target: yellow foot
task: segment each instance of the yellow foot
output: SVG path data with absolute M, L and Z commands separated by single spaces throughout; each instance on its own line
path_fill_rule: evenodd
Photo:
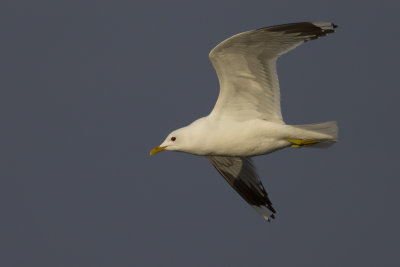
M 313 145 L 317 143 L 319 143 L 319 141 L 312 139 L 298 139 L 286 138 L 286 141 L 290 142 L 292 147 L 299 148 L 305 146 L 309 146 Z

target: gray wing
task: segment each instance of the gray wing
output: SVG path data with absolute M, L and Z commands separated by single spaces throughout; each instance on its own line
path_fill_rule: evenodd
M 336 26 L 332 23 L 322 22 L 304 22 L 302 23 L 297 23 L 273 26 L 245 32 L 232 36 L 219 44 L 210 52 L 209 57 L 216 71 L 220 85 L 220 91 L 219 96 L 214 108 L 210 114 L 219 118 L 227 118 L 241 121 L 251 119 L 262 119 L 279 123 L 283 123 L 280 104 L 280 92 L 278 78 L 276 68 L 276 61 L 279 56 L 293 49 L 299 45 L 309 40 L 315 39 L 333 32 Z
M 208 156 L 206 157 L 224 178 L 256 211 L 268 221 L 275 218 L 274 213 L 276 212 L 272 206 L 272 204 L 268 197 L 268 195 L 263 186 L 258 176 L 255 168 L 252 162 L 251 158 L 241 157 Z

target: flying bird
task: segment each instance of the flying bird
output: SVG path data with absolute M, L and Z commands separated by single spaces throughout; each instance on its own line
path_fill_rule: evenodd
M 275 218 L 276 212 L 258 175 L 251 157 L 266 154 L 288 147 L 300 148 L 306 146 L 328 146 L 337 141 L 338 127 L 335 121 L 314 124 L 298 125 L 286 125 L 282 118 L 280 102 L 280 91 L 276 67 L 278 57 L 307 41 L 316 39 L 334 32 L 336 25 L 332 23 L 322 22 L 301 22 L 267 27 L 240 33 L 229 38 L 220 43 L 209 52 L 209 57 L 216 71 L 219 80 L 220 90 L 216 104 L 210 114 L 195 121 L 189 125 L 173 131 L 166 138 L 160 145 L 151 150 L 150 156 L 164 150 L 178 151 L 206 157 L 230 185 L 262 216 L 268 221 Z

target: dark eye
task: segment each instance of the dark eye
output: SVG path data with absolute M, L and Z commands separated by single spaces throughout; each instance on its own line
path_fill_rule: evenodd
M 172 138 L 169 140 L 174 141 L 176 140 L 176 137 L 170 137 Z

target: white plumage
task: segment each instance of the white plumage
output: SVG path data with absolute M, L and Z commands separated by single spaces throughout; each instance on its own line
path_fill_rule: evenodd
M 332 33 L 337 25 L 323 22 L 304 22 L 268 27 L 242 33 L 233 36 L 220 43 L 211 51 L 209 56 L 218 76 L 220 87 L 219 97 L 212 111 L 208 116 L 198 119 L 191 124 L 170 133 L 162 144 L 151 151 L 151 155 L 163 150 L 180 151 L 206 157 L 233 188 L 268 221 L 273 218 L 275 211 L 259 178 L 250 157 L 269 153 L 289 146 L 298 147 L 315 145 L 322 146 L 330 145 L 337 140 L 337 127 L 336 122 L 293 126 L 285 124 L 282 118 L 280 103 L 280 92 L 276 67 L 276 62 L 279 56 L 293 49 L 304 42 Z

